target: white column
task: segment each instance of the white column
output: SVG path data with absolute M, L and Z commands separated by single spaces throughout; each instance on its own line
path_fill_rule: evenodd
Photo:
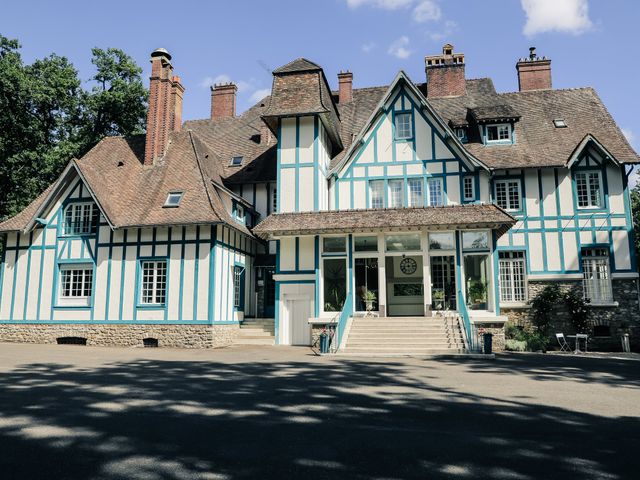
M 426 229 L 423 229 L 421 233 L 422 239 L 423 265 L 423 270 L 424 308 L 425 316 L 429 315 L 430 307 L 432 302 L 431 293 L 430 261 L 429 250 L 428 233 Z
M 384 233 L 378 233 L 378 282 L 379 286 L 378 301 L 380 315 L 388 316 L 387 305 L 386 286 L 387 288 L 385 257 Z

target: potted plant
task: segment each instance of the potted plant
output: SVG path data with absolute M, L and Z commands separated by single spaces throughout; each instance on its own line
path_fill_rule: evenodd
M 433 292 L 433 300 L 435 307 L 436 310 L 444 310 L 445 293 L 443 289 L 434 289 Z
M 364 301 L 366 310 L 367 312 L 371 312 L 373 309 L 373 305 L 374 303 L 377 299 L 376 293 L 374 291 L 370 290 L 366 289 L 368 290 L 365 290 L 362 296 L 362 300 Z
M 473 305 L 473 309 L 486 309 L 486 295 L 487 287 L 485 283 L 478 280 L 475 280 L 470 282 L 468 289 L 468 293 L 470 304 Z

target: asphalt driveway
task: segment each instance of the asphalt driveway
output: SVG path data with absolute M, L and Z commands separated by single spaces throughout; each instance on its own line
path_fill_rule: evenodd
M 640 467 L 640 362 L 631 360 L 524 354 L 503 355 L 494 360 L 355 359 L 315 357 L 305 348 L 264 347 L 201 351 L 0 344 L 0 479 L 175 479 L 304 478 L 393 479 L 416 478 L 611 479 L 638 478 Z

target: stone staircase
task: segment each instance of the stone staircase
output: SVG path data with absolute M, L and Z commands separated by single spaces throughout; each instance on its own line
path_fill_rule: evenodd
M 351 355 L 374 356 L 412 356 L 466 353 L 463 334 L 457 316 L 439 317 L 384 317 L 372 318 L 354 317 L 348 335 L 344 349 L 338 353 Z
M 262 318 L 248 318 L 241 323 L 238 335 L 234 343 L 237 345 L 275 345 L 275 326 L 274 319 Z

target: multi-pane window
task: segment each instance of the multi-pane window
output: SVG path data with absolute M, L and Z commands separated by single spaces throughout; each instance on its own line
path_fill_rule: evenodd
M 579 208 L 598 208 L 602 207 L 601 183 L 600 172 L 580 172 L 575 174 L 575 178 L 578 203 Z
M 242 288 L 244 267 L 236 266 L 233 269 L 233 275 L 234 297 L 234 307 L 241 310 L 244 308 L 243 303 L 242 292 Z
M 466 176 L 463 180 L 463 197 L 465 201 L 472 201 L 475 199 L 474 178 L 470 176 Z
M 414 207 L 420 207 L 424 206 L 423 185 L 423 180 L 419 178 L 408 179 L 409 205 L 409 206 Z
M 467 138 L 466 128 L 462 127 L 459 127 L 455 129 L 455 133 L 457 137 L 462 143 L 466 143 L 468 139 Z
M 142 283 L 141 304 L 164 305 L 166 302 L 167 270 L 167 264 L 166 260 L 151 260 L 142 262 Z
M 412 130 L 411 113 L 401 113 L 395 115 L 395 139 L 410 139 L 413 135 Z
M 500 298 L 501 302 L 516 302 L 521 303 L 527 301 L 525 254 L 521 251 L 514 251 L 510 252 L 499 252 L 499 276 Z
M 510 125 L 506 124 L 501 124 L 497 125 L 491 125 L 487 126 L 487 142 L 503 141 L 507 141 L 511 139 L 511 129 Z
M 277 212 L 277 188 L 274 188 L 272 194 L 272 212 Z
M 375 180 L 369 182 L 370 196 L 370 202 L 371 208 L 384 208 L 384 180 Z
M 75 265 L 71 266 L 65 266 L 61 267 L 60 274 L 61 278 L 60 295 L 61 299 L 88 299 L 92 296 L 93 276 L 93 267 L 85 265 Z
M 583 285 L 584 293 L 584 298 L 591 303 L 608 303 L 613 301 L 612 287 L 611 282 L 608 250 L 600 248 L 588 248 L 582 250 Z
M 389 196 L 389 208 L 400 208 L 403 206 L 404 188 L 404 180 L 388 180 Z
M 430 178 L 428 181 L 429 206 L 440 206 L 444 204 L 443 199 L 442 183 L 442 179 L 438 178 Z
M 497 180 L 495 183 L 495 197 L 497 205 L 507 211 L 516 211 L 520 210 L 521 206 L 520 184 L 519 180 Z
M 67 206 L 64 212 L 64 230 L 66 235 L 83 235 L 93 233 L 96 222 L 97 210 L 94 211 L 93 204 L 91 203 L 74 203 Z

